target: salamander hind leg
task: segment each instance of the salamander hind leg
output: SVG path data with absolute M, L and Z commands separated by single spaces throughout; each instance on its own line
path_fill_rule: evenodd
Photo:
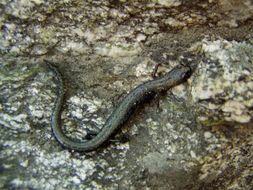
M 96 136 L 98 135 L 96 134 L 100 133 L 92 130 L 86 129 L 86 133 L 85 138 L 86 140 L 90 140 L 94 138 Z

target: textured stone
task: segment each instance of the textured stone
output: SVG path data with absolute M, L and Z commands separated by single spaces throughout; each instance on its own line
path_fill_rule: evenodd
M 193 83 L 191 92 L 194 102 L 200 104 L 199 107 L 204 108 L 199 111 L 203 112 L 201 115 L 201 121 L 207 124 L 227 122 L 249 123 L 251 121 L 253 113 L 251 109 L 253 105 L 253 79 L 252 75 L 253 69 L 252 63 L 253 57 L 253 45 L 243 42 L 238 42 L 234 41 L 230 42 L 226 40 L 221 40 L 211 41 L 205 40 L 201 43 L 203 54 L 205 55 L 205 59 L 199 64 L 197 71 L 192 79 Z M 205 114 L 206 119 L 202 118 Z
M 0 189 L 36 189 L 41 190 L 62 189 L 166 189 L 170 190 L 193 189 L 205 189 L 218 190 L 231 189 L 252 190 L 252 182 L 252 85 L 252 1 L 226 0 L 183 0 L 121 1 L 39 0 L 0 0 L 0 169 Z M 152 101 L 140 107 L 127 124 L 122 127 L 107 143 L 97 150 L 87 153 L 79 153 L 63 149 L 53 137 L 50 127 L 50 118 L 58 90 L 58 80 L 45 64 L 44 59 L 51 60 L 63 76 L 65 95 L 61 122 L 64 131 L 69 137 L 83 140 L 88 130 L 99 132 L 107 118 L 126 93 L 141 83 L 152 79 L 151 74 L 155 64 L 163 64 L 158 70 L 157 76 L 162 75 L 179 63 L 196 62 L 198 66 L 194 74 L 188 81 L 157 97 Z

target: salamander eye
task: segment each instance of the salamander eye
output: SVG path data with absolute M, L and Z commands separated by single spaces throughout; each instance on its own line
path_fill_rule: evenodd
M 184 79 L 188 79 L 191 75 L 192 73 L 191 69 L 188 69 L 187 71 L 182 74 L 182 78 Z
M 187 76 L 185 77 L 189 78 L 192 74 L 192 70 L 190 69 L 189 69 L 186 74 Z

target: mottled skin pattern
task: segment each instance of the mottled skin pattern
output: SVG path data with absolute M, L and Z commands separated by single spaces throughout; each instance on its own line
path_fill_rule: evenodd
M 151 96 L 162 91 L 167 90 L 187 80 L 191 75 L 193 71 L 193 68 L 190 64 L 186 65 L 180 64 L 172 69 L 172 70 L 163 76 L 146 82 L 140 85 L 135 88 L 127 95 L 109 117 L 98 134 L 90 140 L 84 141 L 79 141 L 71 139 L 64 134 L 60 125 L 61 111 L 63 100 L 64 95 L 62 78 L 60 74 L 55 67 L 48 63 L 49 68 L 54 72 L 59 82 L 59 91 L 58 98 L 56 99 L 54 108 L 52 113 L 51 120 L 51 125 L 53 133 L 58 142 L 64 147 L 72 150 L 81 151 L 89 151 L 93 150 L 97 148 L 107 140 L 113 133 L 117 129 L 125 123 L 129 118 L 133 112 L 137 105 L 144 101 Z

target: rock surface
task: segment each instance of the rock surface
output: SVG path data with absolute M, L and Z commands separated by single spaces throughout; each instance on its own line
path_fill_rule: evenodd
M 67 189 L 167 189 L 171 190 L 192 189 L 208 189 L 253 190 L 253 136 L 252 119 L 253 93 L 253 78 L 251 74 L 253 70 L 253 5 L 252 1 L 227 0 L 191 1 L 184 0 L 118 1 L 90 1 L 68 0 L 53 1 L 35 0 L 1 0 L 0 5 L 0 55 L 0 182 L 0 189 L 36 189 L 40 190 Z M 89 153 L 79 153 L 63 149 L 56 141 L 50 129 L 50 118 L 58 90 L 58 82 L 54 74 L 45 64 L 45 59 L 54 63 L 63 76 L 65 91 L 65 98 L 62 116 L 62 126 L 67 135 L 82 140 L 89 129 L 98 132 L 107 118 L 126 93 L 142 82 L 152 79 L 150 75 L 155 64 L 161 63 L 165 66 L 159 68 L 159 74 L 163 74 L 179 63 L 191 61 L 198 63 L 198 67 L 188 81 L 159 96 L 139 108 L 127 124 L 112 137 L 107 143 L 97 150 Z
M 250 76 L 253 71 L 253 46 L 250 44 L 245 42 L 241 42 L 221 40 L 211 41 L 203 40 L 200 44 L 203 52 L 205 56 L 205 60 L 200 63 L 193 79 L 193 83 L 191 92 L 194 102 L 200 104 L 202 114 L 200 120 L 203 120 L 206 124 L 210 122 L 220 123 L 225 122 L 249 123 L 252 119 L 253 114 L 252 110 L 253 104 L 253 78 Z M 207 112 L 206 117 L 211 116 L 211 121 L 205 118 L 203 112 Z

